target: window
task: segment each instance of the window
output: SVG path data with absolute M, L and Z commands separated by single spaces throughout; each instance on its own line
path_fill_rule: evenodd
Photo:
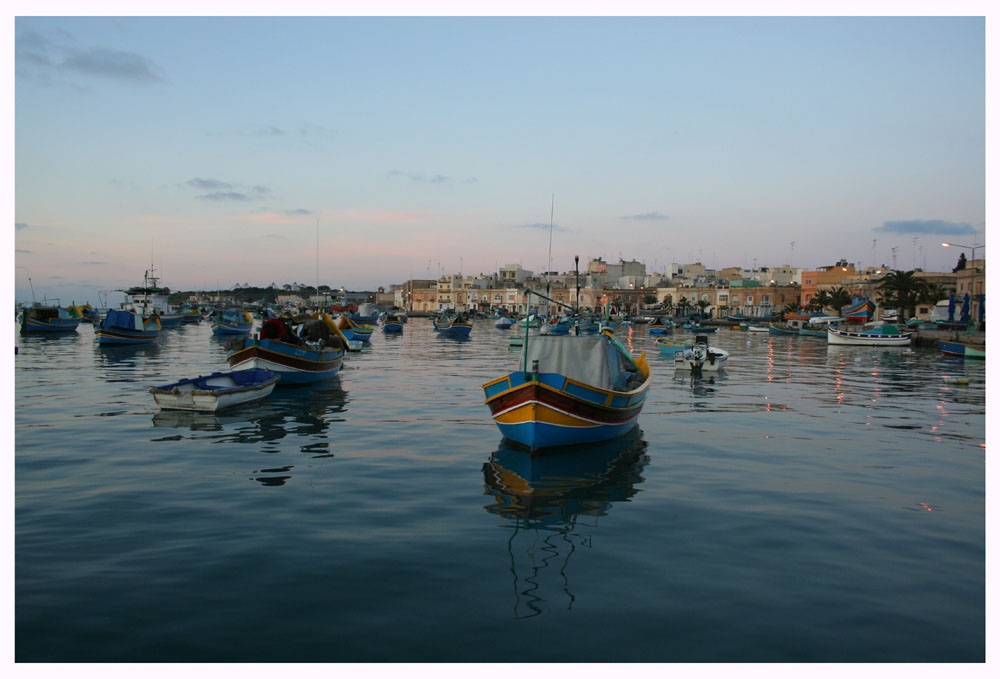
M 766 305 L 770 304 L 770 296 L 768 295 L 763 295 L 762 298 L 762 305 Z
M 746 304 L 749 305 L 753 305 L 754 301 L 753 300 L 753 296 L 749 294 L 746 298 Z

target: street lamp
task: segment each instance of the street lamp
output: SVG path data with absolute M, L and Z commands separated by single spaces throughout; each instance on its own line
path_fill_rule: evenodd
M 971 262 L 973 263 L 972 270 L 972 274 L 970 277 L 970 284 L 971 298 L 974 305 L 975 302 L 975 275 L 976 271 L 974 263 L 975 261 L 975 253 L 978 248 L 985 247 L 984 245 L 978 245 L 968 246 L 945 242 L 940 243 L 944 247 L 958 247 L 971 250 L 971 255 L 972 257 Z

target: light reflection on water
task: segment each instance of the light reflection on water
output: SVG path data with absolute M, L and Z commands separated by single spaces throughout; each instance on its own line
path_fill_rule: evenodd
M 59 338 L 18 337 L 15 362 L 16 584 L 17 655 L 22 660 L 596 661 L 747 660 L 975 660 L 983 655 L 985 366 L 930 350 L 827 346 L 824 338 L 756 336 L 720 329 L 709 341 L 732 353 L 726 371 L 713 376 L 674 372 L 642 325 L 620 328 L 616 335 L 635 352 L 645 351 L 655 378 L 638 427 L 626 438 L 569 455 L 533 458 L 503 442 L 483 403 L 481 384 L 516 367 L 519 355 L 490 321 L 477 321 L 469 338 L 436 335 L 428 319 L 412 318 L 401 336 L 375 334 L 369 347 L 347 356 L 342 374 L 323 386 L 279 388 L 265 401 L 216 414 L 159 411 L 147 387 L 225 368 L 225 342 L 211 336 L 207 323 L 170 330 L 149 347 L 98 347 L 89 326 Z M 316 628 L 337 643 L 314 644 Z

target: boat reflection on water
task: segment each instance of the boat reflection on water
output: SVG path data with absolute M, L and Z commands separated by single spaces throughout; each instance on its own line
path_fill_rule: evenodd
M 268 448 L 268 444 L 290 436 L 303 437 L 300 451 L 316 457 L 332 457 L 326 434 L 333 423 L 340 421 L 349 401 L 347 392 L 342 389 L 337 377 L 320 385 L 277 388 L 263 401 L 214 414 L 173 410 L 160 410 L 153 417 L 153 427 L 170 427 L 195 431 L 222 432 L 213 438 L 241 443 L 264 444 L 264 452 L 280 452 L 275 448 Z
M 722 372 L 712 375 L 676 374 L 672 380 L 675 385 L 689 387 L 693 396 L 698 397 L 712 397 L 716 396 L 718 391 L 717 387 L 724 385 L 728 378 L 727 374 Z
M 514 618 L 534 617 L 544 612 L 546 579 L 556 579 L 549 587 L 561 590 L 571 608 L 576 597 L 570 590 L 567 568 L 570 558 L 578 547 L 590 547 L 598 517 L 606 515 L 615 502 L 628 502 L 638 491 L 637 486 L 644 480 L 640 473 L 649 460 L 646 454 L 647 445 L 638 426 L 621 438 L 599 444 L 558 449 L 548 454 L 532 456 L 529 452 L 504 440 L 483 467 L 486 494 L 492 496 L 494 502 L 483 507 L 489 512 L 511 520 L 509 526 L 513 529 L 507 544 L 514 576 Z

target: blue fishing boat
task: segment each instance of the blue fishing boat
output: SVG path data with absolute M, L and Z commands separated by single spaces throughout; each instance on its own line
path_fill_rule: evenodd
M 505 316 L 501 316 L 495 321 L 494 326 L 499 329 L 508 329 L 514 325 L 514 321 L 509 318 Z
M 657 320 L 648 325 L 649 334 L 653 336 L 659 336 L 671 334 L 673 333 L 673 324 L 661 320 Z
M 675 352 L 693 348 L 693 344 L 662 338 L 656 338 L 655 344 L 659 350 L 661 357 L 673 357 Z
M 981 359 L 985 360 L 985 353 L 986 349 L 985 344 L 979 344 L 963 342 L 939 340 L 939 346 L 942 352 L 947 355 L 971 359 Z
M 357 323 L 347 316 L 342 315 L 335 321 L 338 328 L 346 339 L 350 341 L 359 341 L 368 344 L 374 329 L 372 325 L 368 324 Z
M 439 319 L 435 318 L 432 319 L 435 331 L 444 335 L 464 337 L 469 335 L 473 326 L 464 314 L 460 314 L 454 318 L 446 314 Z
M 392 334 L 398 334 L 403 332 L 403 324 L 401 319 L 397 316 L 393 314 L 387 314 L 382 321 L 382 327 L 383 333 Z
M 717 326 L 704 326 L 698 323 L 687 323 L 682 326 L 684 329 L 697 334 L 711 333 L 717 330 Z
M 159 335 L 161 327 L 159 318 L 155 315 L 145 316 L 134 312 L 121 310 L 109 310 L 101 322 L 95 325 L 95 336 L 99 345 L 131 345 L 152 343 Z
M 220 309 L 215 312 L 212 317 L 212 332 L 216 335 L 226 335 L 247 334 L 251 332 L 254 320 L 250 313 L 242 310 L 234 309 Z
M 506 438 L 533 451 L 549 448 L 600 442 L 622 436 L 635 427 L 651 383 L 651 372 L 643 354 L 636 358 L 608 331 L 596 336 L 546 337 L 531 337 L 525 346 L 522 368 L 483 385 L 487 405 L 495 422 Z
M 205 412 L 212 412 L 261 400 L 269 395 L 280 378 L 278 374 L 268 370 L 243 370 L 231 372 L 216 372 L 209 375 L 186 379 L 163 385 L 152 387 L 149 390 L 158 406 L 163 409 L 187 410 Z
M 341 369 L 347 345 L 347 340 L 330 317 L 326 313 L 304 317 L 267 319 L 262 325 L 257 337 L 234 339 L 227 345 L 229 366 L 234 370 L 269 370 L 281 375 L 281 385 L 297 385 L 314 383 L 334 377 Z
M 20 330 L 21 334 L 45 333 L 47 334 L 76 332 L 78 326 L 84 319 L 83 315 L 74 307 L 65 308 L 57 305 L 47 305 L 43 302 L 24 309 L 21 315 Z

